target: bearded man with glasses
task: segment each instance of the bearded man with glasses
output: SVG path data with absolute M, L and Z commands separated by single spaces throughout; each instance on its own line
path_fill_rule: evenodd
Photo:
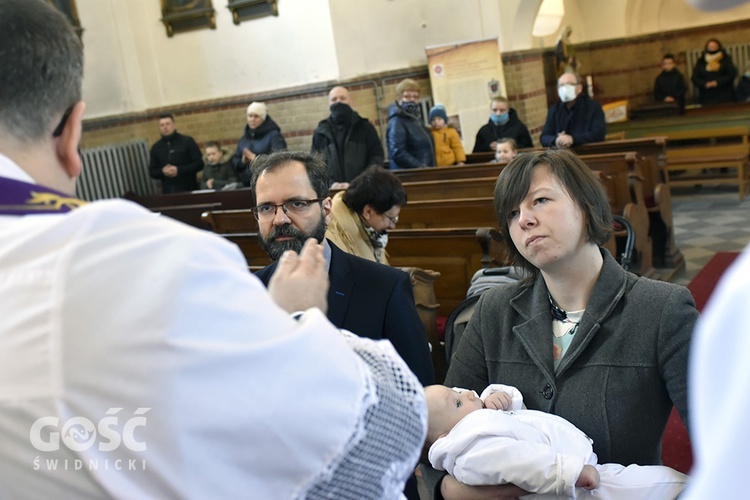
M 330 278 L 327 318 L 336 326 L 347 330 L 361 337 L 389 340 L 398 353 L 423 385 L 434 384 L 434 374 L 425 329 L 417 311 L 409 275 L 403 271 L 346 253 L 325 237 L 327 225 L 331 222 L 332 200 L 329 194 L 329 179 L 327 167 L 320 157 L 301 152 L 283 151 L 257 157 L 252 166 L 251 187 L 255 194 L 256 206 L 252 209 L 259 225 L 258 240 L 263 249 L 275 262 L 255 273 L 267 286 L 277 268 L 278 259 L 287 249 L 299 252 L 307 238 L 313 238 L 323 244 Z M 405 495 L 409 499 L 419 500 L 415 476 L 406 483 Z
M 324 245 L 324 254 L 328 264 L 330 283 L 328 295 L 328 318 L 336 326 L 350 331 L 362 337 L 389 340 L 423 385 L 429 385 L 434 378 L 425 330 L 416 309 L 408 273 L 346 253 L 325 237 L 327 227 L 331 221 L 332 199 L 329 195 L 329 180 L 326 166 L 319 157 L 301 152 L 282 151 L 260 156 L 253 165 L 251 184 L 258 204 L 252 209 L 259 226 L 258 240 L 261 246 L 274 262 L 255 273 L 266 285 L 276 269 L 279 257 L 288 250 L 299 252 L 307 238 L 313 238 Z

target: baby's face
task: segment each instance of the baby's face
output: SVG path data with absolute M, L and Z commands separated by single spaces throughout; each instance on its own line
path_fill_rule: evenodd
M 515 151 L 510 147 L 509 143 L 499 143 L 496 148 L 496 161 L 506 163 L 511 161 L 515 156 Z
M 483 404 L 473 391 L 467 391 L 460 393 L 444 386 L 435 385 L 437 386 L 430 386 L 425 389 L 425 395 L 427 400 L 428 410 L 430 420 L 439 423 L 441 433 L 447 433 L 462 419 L 467 415 L 472 412 L 483 408 Z
M 446 124 L 445 120 L 441 117 L 437 116 L 433 118 L 431 122 L 432 126 L 436 129 L 441 129 L 446 126 Z

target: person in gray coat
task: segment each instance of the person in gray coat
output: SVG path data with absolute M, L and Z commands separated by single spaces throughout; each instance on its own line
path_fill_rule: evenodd
M 528 277 L 520 282 L 498 286 L 483 293 L 452 358 L 444 384 L 480 391 L 490 383 L 503 383 L 517 387 L 525 396 L 527 408 L 553 413 L 570 421 L 593 439 L 593 448 L 602 463 L 650 465 L 661 463 L 661 441 L 673 404 L 689 428 L 687 408 L 687 362 L 691 334 L 698 315 L 692 296 L 685 287 L 637 276 L 622 269 L 607 250 L 600 248 L 611 234 L 612 218 L 606 194 L 596 175 L 574 154 L 566 150 L 529 152 L 514 159 L 501 173 L 495 189 L 495 209 L 513 264 L 528 270 Z M 480 492 L 424 465 L 425 481 L 433 494 L 440 493 L 446 499 L 476 497 Z M 496 494 L 521 495 L 525 493 L 514 485 L 498 485 Z

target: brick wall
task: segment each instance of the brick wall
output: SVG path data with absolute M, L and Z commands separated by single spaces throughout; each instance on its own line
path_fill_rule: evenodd
M 748 30 L 750 30 L 750 19 L 729 23 L 667 32 L 628 38 L 589 43 L 575 46 L 576 56 L 581 65 L 580 72 L 582 76 L 592 74 L 594 81 L 595 96 L 602 104 L 627 98 L 631 107 L 653 101 L 653 84 L 660 71 L 661 59 L 664 53 L 672 53 L 676 56 L 677 67 L 687 80 L 692 70 L 686 67 L 685 55 L 687 51 L 702 49 L 709 38 L 717 38 L 724 46 L 748 42 Z M 741 74 L 743 68 L 737 68 Z
M 268 105 L 270 114 L 279 125 L 290 149 L 309 151 L 313 131 L 318 122 L 328 115 L 327 92 L 337 81 L 194 103 L 132 114 L 85 121 L 82 147 L 86 148 L 120 142 L 136 138 L 143 138 L 152 143 L 159 138 L 157 122 L 159 113 L 174 113 L 179 132 L 193 136 L 200 145 L 210 140 L 217 140 L 227 148 L 234 148 L 244 128 L 246 106 L 253 101 L 263 101 Z M 631 106 L 651 101 L 653 81 L 660 71 L 659 66 L 663 52 L 673 52 L 677 58 L 678 67 L 686 76 L 685 51 L 703 47 L 707 39 L 716 36 L 726 45 L 746 42 L 750 19 L 731 23 L 579 45 L 574 46 L 583 76 L 591 74 L 594 78 L 595 98 L 604 103 L 629 98 Z M 502 54 L 502 58 L 509 101 L 529 130 L 537 143 L 550 103 L 556 100 L 556 66 L 552 49 L 537 49 Z M 357 111 L 372 122 L 381 134 L 385 133 L 387 108 L 395 98 L 395 87 L 402 78 L 411 77 L 419 83 L 422 95 L 431 95 L 431 89 L 426 65 L 405 70 L 377 74 L 339 83 L 349 88 Z
M 548 105 L 545 77 L 543 52 L 539 50 L 508 53 L 504 53 L 502 57 L 505 80 L 509 102 L 516 111 L 521 121 L 525 123 L 529 130 L 535 143 L 538 144 L 539 137 L 547 115 Z
M 319 121 L 328 116 L 328 104 L 327 95 L 330 88 L 339 82 L 284 89 L 274 93 L 255 94 L 211 101 L 189 103 L 179 106 L 150 110 L 146 112 L 85 121 L 81 147 L 87 148 L 120 142 L 136 138 L 143 138 L 152 143 L 159 139 L 158 116 L 163 113 L 172 113 L 175 117 L 177 129 L 184 134 L 192 136 L 201 147 L 206 142 L 215 140 L 228 149 L 234 148 L 243 132 L 246 121 L 245 115 L 247 105 L 253 101 L 262 101 L 268 106 L 269 114 L 279 126 L 290 149 L 308 151 L 311 146 L 313 132 Z M 387 108 L 394 101 L 396 84 L 408 76 L 419 82 L 422 95 L 430 95 L 431 90 L 426 67 L 400 72 L 395 72 L 373 75 L 366 80 L 342 82 L 350 91 L 354 106 L 361 116 L 368 118 L 383 136 L 387 117 Z

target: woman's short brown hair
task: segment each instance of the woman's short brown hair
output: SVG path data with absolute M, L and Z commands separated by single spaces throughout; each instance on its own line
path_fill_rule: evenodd
M 566 190 L 571 198 L 584 212 L 589 240 L 600 246 L 608 240 L 611 234 L 613 221 L 609 201 L 603 186 L 598 177 L 577 155 L 568 150 L 548 149 L 544 151 L 534 151 L 521 154 L 515 158 L 503 169 L 496 183 L 494 197 L 495 209 L 501 231 L 507 245 L 509 256 L 514 264 L 528 270 L 534 278 L 539 270 L 524 258 L 515 246 L 510 236 L 511 215 L 528 193 L 530 188 L 534 169 L 539 166 L 547 166 L 551 174 L 555 176 Z M 528 282 L 534 282 L 532 277 Z

